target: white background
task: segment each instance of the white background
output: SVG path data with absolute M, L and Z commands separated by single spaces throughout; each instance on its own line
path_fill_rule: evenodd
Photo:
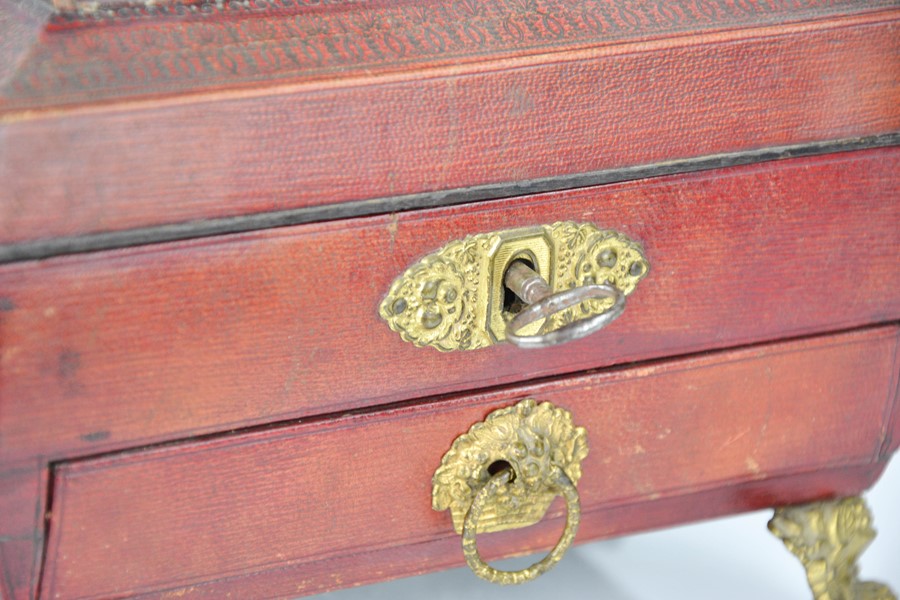
M 773 512 L 767 510 L 670 529 L 586 544 L 573 548 L 553 571 L 525 585 L 502 587 L 481 581 L 465 568 L 320 595 L 323 600 L 360 600 L 364 599 L 417 600 L 564 600 L 586 598 L 606 600 L 802 600 L 811 598 L 802 566 L 765 527 Z M 895 593 L 900 593 L 900 458 L 895 458 L 877 484 L 865 496 L 874 514 L 878 536 L 861 558 L 862 578 L 890 583 Z M 527 566 L 533 558 L 499 562 L 496 566 L 508 569 Z

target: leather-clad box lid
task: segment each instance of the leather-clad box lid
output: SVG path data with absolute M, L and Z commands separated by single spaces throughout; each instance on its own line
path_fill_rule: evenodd
M 287 0 L 101 7 L 90 13 L 55 14 L 27 0 L 0 0 L 3 65 L 0 81 L 0 261 L 41 254 L 40 248 L 17 254 L 10 246 L 139 230 L 130 241 L 100 240 L 94 247 L 200 235 L 186 226 L 176 232 L 163 226 L 213 221 L 219 231 L 322 219 L 301 211 L 325 205 L 348 206 L 351 214 L 381 212 L 428 203 L 481 199 L 576 185 L 556 178 L 726 153 L 882 135 L 900 130 L 899 11 L 893 1 L 810 0 L 802 3 L 747 0 L 685 0 L 680 2 L 471 0 L 467 1 L 310 3 Z M 274 211 L 281 219 L 258 224 L 227 221 Z

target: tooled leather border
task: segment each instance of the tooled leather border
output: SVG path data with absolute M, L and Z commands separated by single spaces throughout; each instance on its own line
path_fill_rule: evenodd
M 0 110 L 35 108 L 271 82 L 306 81 L 357 72 L 369 74 L 425 65 L 441 65 L 534 52 L 556 51 L 675 35 L 809 20 L 895 6 L 895 0 L 628 0 L 442 0 L 427 4 L 407 1 L 365 0 L 203 0 L 154 5 L 128 5 L 85 13 L 55 15 L 13 75 L 0 83 Z

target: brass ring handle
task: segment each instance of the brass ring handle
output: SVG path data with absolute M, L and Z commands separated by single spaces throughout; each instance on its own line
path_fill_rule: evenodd
M 604 284 L 590 284 L 552 294 L 552 290 L 542 277 L 522 262 L 516 261 L 509 268 L 505 277 L 505 284 L 518 296 L 529 305 L 520 312 L 508 323 L 506 331 L 506 340 L 521 348 L 543 348 L 579 339 L 598 331 L 620 316 L 625 309 L 625 295 L 617 288 Z M 561 311 L 571 308 L 591 299 L 613 299 L 613 304 L 609 308 L 588 318 L 577 320 L 550 332 L 534 335 L 518 335 L 521 329 Z
M 496 494 L 499 488 L 510 483 L 514 475 L 512 469 L 505 469 L 492 476 L 488 483 L 477 492 L 465 517 L 462 534 L 462 547 L 464 556 L 468 565 L 477 576 L 490 582 L 501 584 L 519 584 L 532 580 L 546 572 L 558 563 L 574 541 L 579 526 L 581 513 L 579 496 L 574 484 L 561 468 L 552 465 L 547 482 L 547 487 L 560 493 L 565 499 L 567 507 L 566 526 L 556 545 L 543 559 L 524 569 L 517 571 L 504 571 L 493 568 L 482 559 L 477 548 L 476 536 L 478 523 L 488 499 Z

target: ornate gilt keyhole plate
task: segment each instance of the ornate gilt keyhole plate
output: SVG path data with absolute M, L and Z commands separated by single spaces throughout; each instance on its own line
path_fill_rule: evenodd
M 380 317 L 407 342 L 444 351 L 480 349 L 505 341 L 507 323 L 515 316 L 504 307 L 504 275 L 513 261 L 525 261 L 545 280 L 554 293 L 594 284 L 610 285 L 623 295 L 629 295 L 648 273 L 649 264 L 640 245 L 623 234 L 610 230 L 603 230 L 590 223 L 559 222 L 554 224 L 473 235 L 450 243 L 412 265 L 394 282 L 379 307 Z M 548 316 L 543 322 L 533 324 L 525 334 L 558 330 L 568 324 L 599 315 L 613 306 L 613 299 L 591 299 Z

